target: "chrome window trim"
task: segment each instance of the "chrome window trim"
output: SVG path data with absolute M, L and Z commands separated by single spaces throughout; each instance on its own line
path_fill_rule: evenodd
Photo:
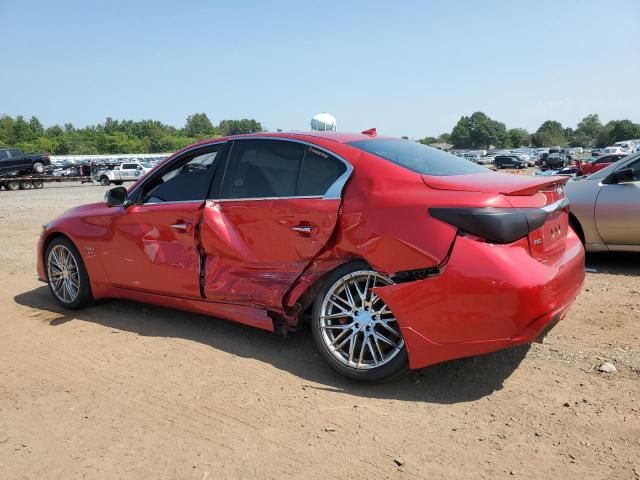
M 246 200 L 288 199 L 303 198 L 320 198 L 324 200 L 330 200 L 341 199 L 342 191 L 346 183 L 350 177 L 353 171 L 353 166 L 341 156 L 325 148 L 314 143 L 299 139 L 273 136 L 243 136 L 240 138 L 232 139 L 234 143 L 246 140 L 266 140 L 287 141 L 300 144 L 317 149 L 335 158 L 344 164 L 346 168 L 345 172 L 340 177 L 339 176 L 323 195 L 306 197 L 302 196 L 278 197 L 239 198 L 234 198 L 208 199 L 217 201 Z M 224 183 L 224 178 L 231 156 L 230 152 L 223 176 L 223 185 Z
M 228 202 L 235 201 L 253 201 L 299 199 L 310 199 L 337 200 L 341 199 L 343 188 L 353 172 L 353 166 L 341 156 L 325 148 L 314 143 L 298 139 L 267 136 L 244 136 L 240 138 L 230 138 L 196 146 L 182 152 L 179 157 L 186 155 L 196 150 L 213 146 L 219 144 L 247 140 L 267 140 L 288 141 L 301 144 L 310 147 L 315 148 L 330 155 L 343 163 L 346 168 L 345 172 L 339 177 L 334 182 L 327 190 L 324 195 L 306 196 L 235 198 L 206 198 L 202 201 Z M 200 200 L 188 200 L 184 201 L 140 203 L 133 204 L 132 206 L 156 205 L 179 204 L 196 202 Z M 151 178 L 155 177 L 155 171 L 153 176 L 146 176 L 131 192 L 131 196 L 137 196 L 140 190 Z M 228 158 L 225 164 L 225 170 L 222 174 L 224 178 L 228 164 Z M 165 162 L 167 165 L 178 157 L 171 158 Z
M 270 197 L 251 197 L 235 198 L 213 199 L 207 199 L 207 201 L 211 201 L 221 203 L 239 201 L 263 201 L 284 200 L 307 199 L 317 199 L 324 200 L 328 199 L 321 195 L 314 196 L 292 196 Z

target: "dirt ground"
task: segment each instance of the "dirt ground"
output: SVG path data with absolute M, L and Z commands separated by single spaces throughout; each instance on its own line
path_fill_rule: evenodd
M 65 312 L 55 304 L 46 287 L 35 279 L 35 246 L 42 225 L 71 206 L 101 199 L 105 189 L 97 186 L 59 185 L 36 191 L 0 192 L 0 479 L 151 478 L 193 479 L 246 478 L 423 478 L 640 479 L 640 255 L 589 255 L 586 286 L 565 320 L 552 331 L 546 343 L 443 364 L 416 372 L 395 383 L 371 386 L 353 384 L 329 370 L 316 353 L 307 331 L 283 339 L 221 320 L 123 301 L 106 301 L 79 312 Z M 617 373 L 600 373 L 597 368 L 606 360 L 616 365 Z

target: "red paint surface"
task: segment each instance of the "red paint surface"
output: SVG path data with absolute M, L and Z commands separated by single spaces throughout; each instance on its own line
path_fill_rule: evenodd
M 75 243 L 85 262 L 95 298 L 127 298 L 224 318 L 267 330 L 275 330 L 269 311 L 291 326 L 297 323 L 301 309 L 308 306 L 323 277 L 338 266 L 353 259 L 365 260 L 375 269 L 390 276 L 403 271 L 439 267 L 439 275 L 377 289 L 397 317 L 407 345 L 411 367 L 417 368 L 444 360 L 486 352 L 533 340 L 550 320 L 564 313 L 576 296 L 584 279 L 583 250 L 578 240 L 567 226 L 566 210 L 551 215 L 543 227 L 511 245 L 496 245 L 466 236 L 458 236 L 456 228 L 428 215 L 429 207 L 542 207 L 559 199 L 555 187 L 567 180 L 561 177 L 540 178 L 494 173 L 441 177 L 424 177 L 343 143 L 368 138 L 361 134 L 269 134 L 256 136 L 291 138 L 307 141 L 334 152 L 354 167 L 340 200 L 292 199 L 189 202 L 161 205 L 108 208 L 104 202 L 72 209 L 46 226 L 38 248 L 38 275 L 44 279 L 43 256 L 45 242 L 56 234 L 65 234 Z M 170 227 L 177 222 L 189 225 L 184 233 Z M 311 226 L 310 234 L 293 231 L 296 226 Z M 204 285 L 200 288 L 201 258 L 204 266 Z

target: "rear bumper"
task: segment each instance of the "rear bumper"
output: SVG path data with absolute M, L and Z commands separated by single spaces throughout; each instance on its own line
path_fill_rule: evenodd
M 565 250 L 555 258 L 544 263 L 531 257 L 526 239 L 507 245 L 498 245 L 479 242 L 465 237 L 458 237 L 448 262 L 439 275 L 423 280 L 393 285 L 377 289 L 378 293 L 395 314 L 405 340 L 411 368 L 420 368 L 447 360 L 491 352 L 504 348 L 532 342 L 563 317 L 580 291 L 584 278 L 584 250 L 577 236 L 570 230 L 567 237 Z

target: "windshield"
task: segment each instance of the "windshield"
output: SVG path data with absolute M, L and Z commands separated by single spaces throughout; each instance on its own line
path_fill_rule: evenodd
M 457 175 L 486 172 L 489 170 L 467 160 L 453 155 L 440 150 L 407 140 L 397 139 L 370 139 L 347 143 L 351 146 L 377 156 L 414 172 L 426 175 L 440 176 Z

